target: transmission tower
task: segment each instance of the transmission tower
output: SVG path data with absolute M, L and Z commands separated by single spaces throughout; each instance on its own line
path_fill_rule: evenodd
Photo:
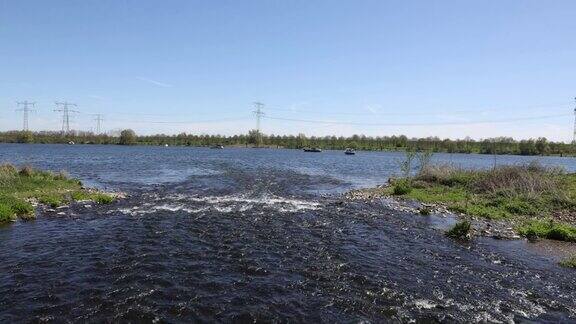
M 262 140 L 261 130 L 260 129 L 261 119 L 264 114 L 265 113 L 261 110 L 264 106 L 264 104 L 259 102 L 254 102 L 254 104 L 255 108 L 254 113 L 256 117 L 256 125 L 257 137 L 257 141 L 256 145 L 259 146 Z
M 73 113 L 79 113 L 78 111 L 70 109 L 69 107 L 77 107 L 77 105 L 72 103 L 64 102 L 57 102 L 55 103 L 58 108 L 53 111 L 57 112 L 61 112 L 62 114 L 62 132 L 66 134 L 70 132 L 70 114 Z
M 259 133 L 260 132 L 260 128 L 261 118 L 264 114 L 265 113 L 261 110 L 264 106 L 264 104 L 259 102 L 255 102 L 254 105 L 256 109 L 255 108 L 254 113 L 256 116 L 256 129 Z
M 23 108 L 19 108 L 15 111 L 19 111 L 23 112 L 23 131 L 28 131 L 29 129 L 29 120 L 28 122 L 30 112 L 34 112 L 36 110 L 29 108 L 35 106 L 35 102 L 22 101 L 24 102 L 17 102 L 17 106 Z
M 101 124 L 103 120 L 103 115 L 101 114 L 95 114 L 94 122 L 95 120 L 96 122 L 96 134 L 100 134 L 101 132 Z
M 572 143 L 575 144 L 576 144 L 576 105 L 574 111 L 575 116 L 574 127 L 573 135 L 573 139 Z M 575 100 L 576 102 L 576 97 L 574 98 Z

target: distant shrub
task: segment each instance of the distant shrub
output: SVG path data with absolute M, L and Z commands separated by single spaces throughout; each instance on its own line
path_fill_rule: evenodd
M 403 180 L 398 180 L 394 182 L 393 187 L 393 195 L 404 195 L 409 194 L 412 190 L 412 188 L 408 180 L 402 179 Z
M 477 172 L 461 169 L 448 164 L 442 164 L 440 165 L 427 165 L 423 168 L 420 171 L 416 177 L 416 180 L 432 183 L 436 183 L 447 186 L 466 185 L 472 182 L 477 176 Z
M 0 166 L 0 174 L 2 175 L 6 174 L 7 175 L 15 175 L 17 172 L 17 168 L 10 164 L 3 164 L 1 165 Z
M 7 185 L 16 178 L 18 174 L 18 170 L 12 165 L 8 164 L 3 164 L 1 165 L 0 166 L 0 185 Z
M 68 180 L 69 176 L 67 172 L 62 170 L 63 171 L 60 171 L 54 175 L 54 179 L 57 180 Z
M 25 166 L 20 169 L 19 174 L 22 176 L 31 177 L 35 173 L 33 168 L 30 166 Z
M 562 173 L 561 169 L 546 168 L 536 163 L 532 163 L 528 165 L 506 166 L 501 166 L 483 174 L 474 184 L 474 190 L 483 193 L 493 193 L 507 197 L 518 196 L 519 195 L 532 198 L 537 198 L 544 194 L 557 195 L 561 195 L 558 175 Z
M 458 222 L 450 229 L 446 232 L 446 236 L 456 239 L 463 240 L 467 240 L 471 238 L 471 228 L 472 230 L 471 222 L 468 220 L 464 220 Z

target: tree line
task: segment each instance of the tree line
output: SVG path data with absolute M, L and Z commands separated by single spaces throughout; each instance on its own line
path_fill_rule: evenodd
M 506 154 L 529 155 L 576 155 L 576 145 L 549 141 L 545 138 L 541 138 L 518 141 L 508 137 L 502 137 L 479 140 L 468 138 L 454 140 L 435 137 L 419 138 L 409 138 L 403 135 L 375 137 L 360 135 L 355 135 L 348 137 L 339 136 L 309 137 L 302 134 L 296 135 L 268 135 L 252 130 L 247 134 L 229 136 L 215 135 L 198 135 L 182 133 L 175 135 L 158 134 L 154 135 L 137 135 L 133 130 L 124 130 L 115 134 L 96 134 L 89 132 L 76 131 L 65 134 L 61 132 L 42 131 L 38 132 L 22 131 L 0 132 L 0 143 L 40 143 L 44 144 L 55 143 L 100 144 L 145 145 L 197 146 L 199 147 L 216 145 L 249 147 L 254 146 L 280 148 L 301 149 L 307 147 L 317 147 L 323 149 L 342 150 L 349 148 L 360 150 L 375 151 L 409 150 L 454 153 Z

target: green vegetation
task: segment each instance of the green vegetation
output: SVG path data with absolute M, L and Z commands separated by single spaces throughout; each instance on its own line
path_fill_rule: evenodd
M 559 262 L 559 265 L 563 267 L 572 268 L 576 268 L 576 256 L 572 256 Z
M 445 232 L 446 236 L 456 239 L 462 240 L 466 240 L 470 239 L 471 235 L 471 228 L 472 230 L 471 222 L 468 220 L 464 220 L 456 223 L 452 228 Z
M 53 173 L 36 170 L 29 167 L 24 167 L 20 169 L 8 164 L 0 165 L 0 223 L 12 221 L 19 217 L 25 219 L 34 218 L 34 203 L 40 203 L 55 208 L 74 201 L 85 200 L 89 200 L 104 204 L 110 203 L 114 200 L 113 196 L 102 193 L 90 191 L 82 188 L 81 182 L 75 179 L 71 179 L 64 173 Z
M 131 129 L 108 135 L 99 135 L 89 132 L 73 132 L 65 135 L 60 132 L 24 132 L 18 131 L 0 132 L 0 143 L 61 143 L 65 144 L 71 141 L 76 143 L 93 144 L 157 145 L 184 146 L 210 146 L 214 145 L 237 146 L 257 146 L 299 149 L 306 147 L 317 147 L 323 149 L 343 150 L 347 148 L 353 148 L 357 150 L 380 151 L 416 151 L 462 153 L 537 155 L 576 155 L 576 147 L 570 144 L 548 141 L 544 138 L 529 140 L 516 141 L 511 138 L 500 137 L 478 141 L 468 138 L 456 140 L 442 139 L 437 137 L 419 138 L 409 138 L 403 135 L 399 136 L 369 137 L 361 135 L 355 135 L 348 137 L 327 136 L 323 137 L 308 137 L 303 134 L 295 135 L 267 135 L 254 130 L 246 134 L 230 136 L 212 135 L 195 135 L 183 133 L 176 135 L 163 135 L 137 136 Z
M 395 195 L 404 195 L 408 194 L 412 192 L 412 188 L 408 179 L 401 179 L 401 180 L 395 181 L 393 186 L 392 189 L 392 194 Z
M 421 207 L 418 211 L 421 215 L 426 216 L 431 214 L 432 212 L 432 210 L 430 208 L 426 207 Z
M 136 144 L 136 135 L 134 131 L 130 129 L 125 130 L 121 131 L 119 142 L 120 145 L 132 145 Z
M 559 169 L 544 167 L 536 163 L 527 165 L 513 166 L 499 166 L 489 170 L 467 170 L 447 165 L 426 165 L 413 177 L 405 177 L 391 181 L 391 186 L 384 189 L 384 194 L 401 196 L 425 203 L 432 203 L 444 205 L 451 211 L 467 215 L 493 219 L 507 219 L 517 224 L 517 231 L 526 237 L 551 239 L 576 242 L 576 174 L 567 174 Z
M 520 226 L 518 230 L 521 235 L 528 237 L 539 237 L 557 240 L 576 242 L 576 227 L 566 224 L 554 222 L 551 220 L 543 221 L 545 220 L 532 220 Z

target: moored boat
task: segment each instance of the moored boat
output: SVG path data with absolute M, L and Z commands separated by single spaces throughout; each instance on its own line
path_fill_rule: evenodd
M 348 148 L 343 152 L 347 155 L 355 155 L 356 153 L 354 149 Z
M 312 148 L 304 148 L 303 151 L 306 152 L 321 152 L 323 151 L 319 148 L 314 147 Z

